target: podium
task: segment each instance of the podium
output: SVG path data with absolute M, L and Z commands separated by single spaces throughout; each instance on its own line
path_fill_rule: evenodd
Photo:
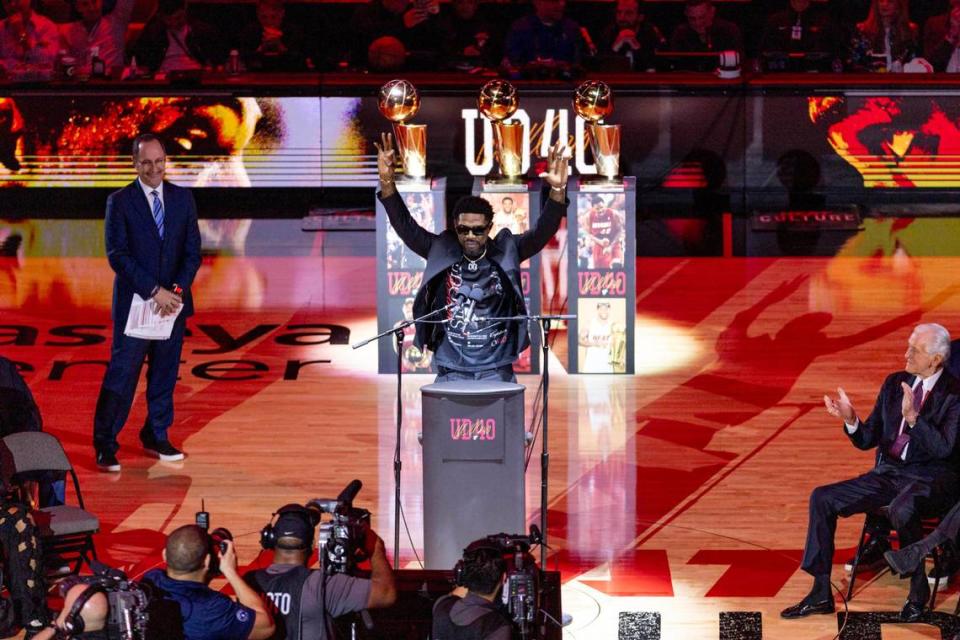
M 462 551 L 470 542 L 494 533 L 524 533 L 526 525 L 524 467 L 525 441 L 524 406 L 524 385 L 495 381 L 456 381 L 422 386 L 424 563 L 427 570 L 450 570 L 462 556 Z

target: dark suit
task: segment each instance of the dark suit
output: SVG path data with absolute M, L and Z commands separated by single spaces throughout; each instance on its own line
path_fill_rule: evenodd
M 105 226 L 107 257 L 116 274 L 113 291 L 112 319 L 114 326 L 111 356 L 97 403 L 94 428 L 94 445 L 97 451 L 114 453 L 118 450 L 117 436 L 127 419 L 145 356 L 149 355 L 147 378 L 148 416 L 141 435 L 141 440 L 165 441 L 173 416 L 173 391 L 177 376 L 186 318 L 193 314 L 193 301 L 190 288 L 200 265 L 200 237 L 195 202 L 190 191 L 167 182 L 163 183 L 164 235 L 161 239 L 147 199 L 138 181 L 111 194 L 107 199 Z M 157 285 L 171 290 L 174 282 L 183 288 L 183 307 L 169 340 L 145 340 L 124 336 L 124 330 L 134 293 L 147 300 Z
M 446 271 L 463 257 L 463 250 L 455 233 L 448 229 L 437 235 L 425 230 L 412 218 L 400 194 L 396 193 L 386 198 L 380 197 L 392 226 L 406 246 L 427 260 L 422 283 L 414 300 L 413 315 L 419 317 L 442 307 L 446 304 L 444 282 Z M 521 263 L 539 252 L 555 234 L 566 212 L 566 205 L 545 197 L 545 202 L 534 228 L 517 236 L 505 228 L 487 242 L 486 257 L 503 271 L 510 283 L 518 306 L 517 314 L 526 315 L 520 272 Z M 416 327 L 414 343 L 418 348 L 426 347 L 435 352 L 444 336 L 444 325 L 419 323 Z M 518 323 L 518 354 L 529 345 L 529 337 L 525 323 Z
M 890 455 L 889 450 L 899 433 L 902 420 L 902 382 L 913 385 L 916 376 L 902 371 L 887 376 L 870 415 L 851 435 L 844 430 L 856 448 L 865 450 L 877 448 L 877 463 L 874 469 L 856 478 L 816 488 L 811 495 L 807 538 L 802 568 L 816 577 L 830 574 L 834 549 L 834 535 L 838 516 L 848 516 L 888 507 L 890 521 L 897 530 L 903 547 L 920 538 L 919 519 L 926 515 L 941 512 L 954 501 L 957 483 L 955 447 L 960 419 L 960 382 L 945 370 L 924 401 L 914 427 L 909 432 L 910 438 L 905 460 Z M 911 589 L 926 587 L 922 566 L 913 577 Z

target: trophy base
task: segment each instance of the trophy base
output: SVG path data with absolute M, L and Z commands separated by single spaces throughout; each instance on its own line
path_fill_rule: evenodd
M 527 191 L 527 181 L 525 177 L 494 176 L 492 177 L 484 177 L 482 180 L 482 186 L 483 190 L 492 190 L 508 192 L 510 191 L 523 192 Z
M 394 180 L 395 184 L 402 190 L 408 192 L 431 191 L 432 178 L 428 177 L 409 176 L 404 174 L 396 174 Z
M 609 192 L 613 191 L 617 192 L 625 190 L 624 181 L 622 177 L 618 177 L 610 178 L 606 176 L 594 175 L 590 176 L 579 176 L 579 187 L 581 191 L 598 191 Z

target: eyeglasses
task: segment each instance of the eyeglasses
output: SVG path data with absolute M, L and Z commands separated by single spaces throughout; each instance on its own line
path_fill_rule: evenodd
M 486 235 L 487 232 L 491 225 L 487 223 L 486 225 L 478 226 L 456 225 L 455 229 L 458 235 L 466 235 L 471 234 L 480 237 Z

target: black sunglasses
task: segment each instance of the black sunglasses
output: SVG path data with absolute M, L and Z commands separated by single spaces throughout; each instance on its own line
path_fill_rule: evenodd
M 486 235 L 487 232 L 491 225 L 492 224 L 484 224 L 486 225 L 478 226 L 456 225 L 455 229 L 458 235 L 464 235 L 471 234 L 478 237 Z

